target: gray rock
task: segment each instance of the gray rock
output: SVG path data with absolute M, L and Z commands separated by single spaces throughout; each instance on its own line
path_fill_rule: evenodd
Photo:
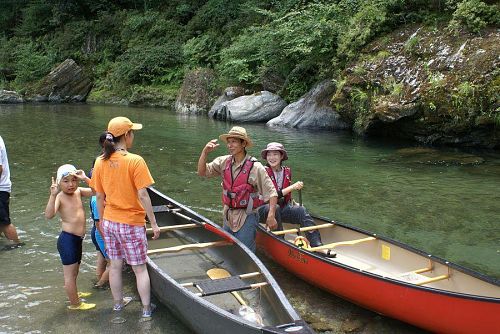
M 208 113 L 208 117 L 216 119 L 223 120 L 222 115 L 225 115 L 225 107 L 224 102 L 230 101 L 236 98 L 244 95 L 245 93 L 244 89 L 240 87 L 229 87 L 224 90 L 224 92 L 216 101 Z
M 2 90 L 0 90 L 0 103 L 11 104 L 19 103 L 23 103 L 24 101 L 20 94 L 14 91 Z
M 269 126 L 280 126 L 302 128 L 312 128 L 333 129 L 333 130 L 349 128 L 349 124 L 342 120 L 338 113 L 331 107 L 329 102 L 335 90 L 335 86 L 331 80 L 325 80 L 317 85 L 310 91 L 297 101 L 287 106 L 279 116 L 270 120 L 267 124 Z
M 409 25 L 376 40 L 364 48 L 362 56 L 341 73 L 339 86 L 331 101 L 342 118 L 348 122 L 355 133 L 364 136 L 379 136 L 409 139 L 426 144 L 461 146 L 500 147 L 500 134 L 498 106 L 498 72 L 500 45 L 500 33 L 498 29 L 488 28 L 479 35 L 472 35 L 465 32 L 456 33 L 446 30 L 438 30 L 419 25 Z
M 81 67 L 77 65 L 75 61 L 71 59 L 66 59 L 66 60 L 53 69 L 46 77 L 42 79 L 39 90 L 35 91 L 29 98 L 29 100 L 39 102 L 55 102 L 59 103 L 64 102 L 84 102 L 86 99 L 93 85 L 93 84 L 88 75 L 86 75 Z
M 277 95 L 267 91 L 262 91 L 251 95 L 241 96 L 230 101 L 223 102 L 217 112 L 217 119 L 238 122 L 265 122 L 279 115 L 287 103 L 282 98 Z
M 178 94 L 175 104 L 175 109 L 177 113 L 188 114 L 207 114 L 211 103 L 215 98 L 216 94 L 213 83 L 215 79 L 215 73 L 210 69 L 196 69 L 186 74 L 181 88 Z

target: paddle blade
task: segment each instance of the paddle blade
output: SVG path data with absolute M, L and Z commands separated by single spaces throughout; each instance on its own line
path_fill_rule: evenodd
M 242 305 L 239 309 L 239 315 L 248 321 L 258 324 L 262 326 L 263 322 L 262 318 L 255 310 L 250 307 L 246 305 Z
M 221 268 L 212 268 L 207 271 L 207 275 L 212 279 L 216 279 L 225 278 L 231 277 L 230 273 L 226 270 Z

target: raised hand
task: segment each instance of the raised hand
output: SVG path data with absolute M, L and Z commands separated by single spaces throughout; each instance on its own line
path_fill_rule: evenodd
M 217 139 L 212 139 L 205 145 L 204 150 L 207 153 L 209 153 L 217 149 L 217 148 L 220 144 L 217 143 Z
M 80 169 L 78 170 L 76 170 L 73 174 L 80 180 L 85 181 L 87 177 L 84 171 Z
M 52 179 L 52 183 L 50 187 L 50 194 L 55 196 L 56 195 L 58 194 L 59 190 L 58 186 L 53 176 Z

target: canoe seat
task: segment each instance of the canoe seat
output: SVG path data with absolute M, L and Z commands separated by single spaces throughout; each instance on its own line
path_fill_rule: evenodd
M 267 284 L 268 283 L 264 283 L 250 284 L 245 282 L 238 276 L 231 276 L 231 277 L 215 279 L 208 279 L 192 283 L 200 292 L 200 296 L 207 296 L 230 292 L 232 292 L 250 289 Z
M 250 284 L 246 283 L 240 278 L 237 276 L 231 276 L 231 277 L 212 280 L 213 279 L 208 279 L 200 281 L 194 283 L 194 286 L 200 290 L 202 296 L 206 296 L 223 293 L 243 290 L 250 289 Z

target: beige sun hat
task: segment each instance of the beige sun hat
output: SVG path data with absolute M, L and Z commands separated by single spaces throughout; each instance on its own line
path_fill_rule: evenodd
M 246 141 L 247 143 L 247 148 L 253 146 L 253 142 L 251 140 L 248 136 L 245 128 L 237 126 L 235 126 L 231 128 L 231 129 L 227 134 L 223 134 L 219 136 L 219 139 L 225 142 L 227 142 L 228 137 L 229 138 L 238 138 Z
M 261 151 L 261 156 L 263 159 L 267 159 L 267 152 L 270 151 L 279 151 L 282 155 L 282 160 L 286 160 L 288 159 L 288 155 L 287 152 L 282 144 L 277 142 L 270 142 L 272 143 L 268 143 L 266 148 L 265 149 Z

